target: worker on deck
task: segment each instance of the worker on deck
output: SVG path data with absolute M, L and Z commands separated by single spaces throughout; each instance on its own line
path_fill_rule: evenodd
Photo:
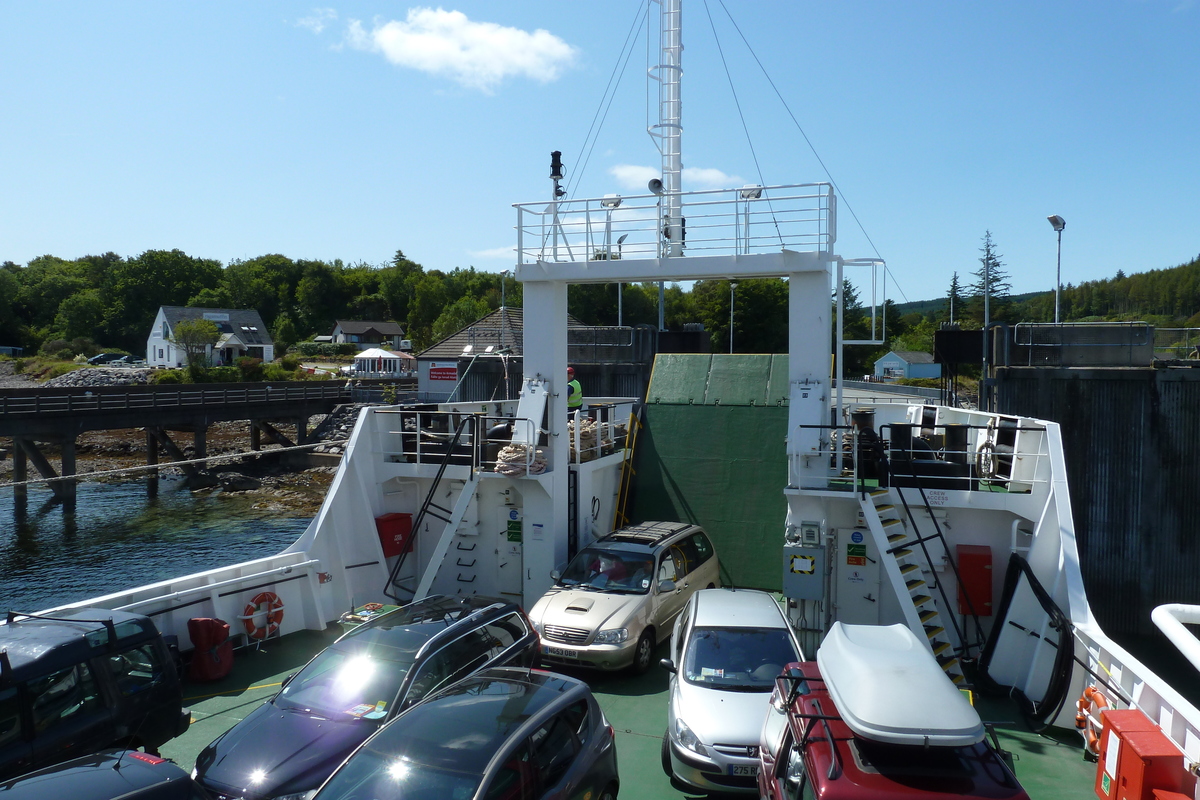
M 582 388 L 579 382 L 575 377 L 575 373 L 573 367 L 567 367 L 568 385 L 568 397 L 567 402 L 568 414 L 573 416 L 578 411 L 582 408 L 583 402 Z

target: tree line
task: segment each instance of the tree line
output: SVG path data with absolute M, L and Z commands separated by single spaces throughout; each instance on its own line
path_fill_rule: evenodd
M 400 322 L 417 351 L 463 328 L 501 305 L 522 306 L 522 286 L 510 276 L 468 268 L 429 271 L 397 250 L 390 262 L 377 264 L 295 259 L 276 253 L 223 264 L 175 250 L 150 250 L 130 258 L 111 253 L 69 260 L 46 254 L 22 266 L 9 261 L 0 265 L 0 345 L 17 345 L 32 353 L 52 342 L 141 353 L 158 308 L 163 305 L 257 309 L 280 349 L 331 332 L 336 319 Z M 1003 257 L 990 232 L 985 233 L 975 269 L 955 273 L 945 295 L 917 312 L 900 314 L 892 301 L 875 310 L 877 320 L 886 313 L 888 341 L 880 346 L 854 348 L 847 374 L 864 371 L 887 350 L 931 350 L 933 331 L 945 321 L 976 329 L 985 321 L 1050 322 L 1054 317 L 1054 291 L 1013 299 Z M 732 301 L 734 350 L 745 353 L 786 353 L 788 301 L 786 280 L 769 278 L 740 280 L 732 292 L 729 280 L 698 281 L 688 290 L 674 284 L 662 288 L 665 327 L 678 331 L 687 323 L 701 323 L 709 333 L 713 352 L 728 352 Z M 1160 327 L 1200 325 L 1200 257 L 1185 265 L 1062 287 L 1061 308 L 1063 321 L 1143 319 Z M 568 294 L 568 312 L 584 325 L 658 325 L 659 284 L 651 283 L 572 285 Z M 846 339 L 871 339 L 871 311 L 848 280 L 844 295 Z

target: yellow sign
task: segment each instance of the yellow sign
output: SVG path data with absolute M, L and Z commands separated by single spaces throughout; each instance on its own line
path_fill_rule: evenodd
M 798 574 L 811 575 L 815 573 L 816 560 L 814 556 L 800 555 L 793 555 L 791 558 L 790 570 L 792 574 Z

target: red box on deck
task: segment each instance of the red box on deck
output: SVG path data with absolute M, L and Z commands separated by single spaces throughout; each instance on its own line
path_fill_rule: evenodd
M 389 558 L 412 552 L 413 548 L 412 533 L 412 514 L 404 512 L 387 514 L 380 516 L 375 519 L 378 534 L 385 558 Z
M 1107 800 L 1154 800 L 1156 793 L 1161 795 L 1163 790 L 1170 792 L 1191 791 L 1194 781 L 1187 771 L 1182 752 L 1155 724 L 1139 711 L 1104 711 L 1102 717 L 1105 721 L 1105 729 L 1101 737 L 1101 752 L 1097 772 L 1096 794 Z M 1147 725 L 1151 726 L 1149 730 L 1140 729 Z

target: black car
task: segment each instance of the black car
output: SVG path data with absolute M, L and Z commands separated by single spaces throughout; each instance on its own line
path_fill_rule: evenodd
M 40 770 L 0 784 L 0 796 L 7 800 L 50 800 L 55 797 L 77 800 L 209 800 L 209 796 L 195 784 L 185 771 L 169 760 L 134 750 L 113 750 L 87 756 Z
M 195 778 L 216 798 L 298 798 L 319 786 L 354 749 L 389 720 L 424 697 L 483 668 L 502 665 L 533 666 L 538 656 L 539 638 L 521 609 L 511 602 L 481 596 L 457 597 L 434 596 L 379 616 L 349 631 L 284 683 L 281 691 L 204 749 L 196 760 Z
M 537 670 L 501 668 L 486 670 L 436 694 L 403 713 L 361 746 L 324 784 L 313 800 L 342 800 L 393 797 L 457 800 L 538 800 L 551 797 L 562 800 L 615 800 L 619 787 L 614 733 L 586 684 L 576 679 Z
M 143 615 L 98 608 L 73 609 L 53 616 L 9 613 L 0 630 L 0 780 L 109 747 L 138 745 L 151 750 L 187 730 L 191 713 L 182 707 L 182 689 L 168 646 L 151 620 Z
M 124 354 L 116 353 L 101 353 L 88 359 L 87 362 L 90 365 L 101 365 L 121 359 Z

